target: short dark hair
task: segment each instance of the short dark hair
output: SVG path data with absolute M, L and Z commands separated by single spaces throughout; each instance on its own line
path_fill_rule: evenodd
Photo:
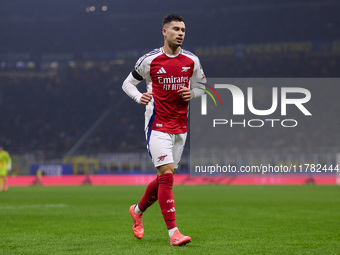
M 166 16 L 165 16 L 163 20 L 163 27 L 166 23 L 167 24 L 173 21 L 179 21 L 184 22 L 184 20 L 182 16 L 178 14 L 170 14 Z

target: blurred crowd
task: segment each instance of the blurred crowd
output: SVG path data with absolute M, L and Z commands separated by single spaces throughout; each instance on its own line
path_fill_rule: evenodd
M 118 134 L 122 138 L 121 130 L 128 130 L 124 127 L 129 124 L 126 118 L 130 119 L 134 116 L 130 114 L 125 115 L 124 104 L 116 109 L 116 105 L 122 97 L 121 88 L 121 77 L 124 73 L 117 67 L 113 70 L 98 67 L 87 70 L 80 67 L 66 69 L 51 77 L 33 77 L 26 71 L 27 76 L 14 77 L 0 76 L 0 105 L 1 109 L 0 122 L 0 142 L 13 153 L 23 153 L 41 151 L 48 157 L 65 154 L 84 134 L 98 119 L 106 110 L 111 109 L 115 116 L 108 116 L 108 120 L 112 125 L 105 130 L 106 135 L 103 134 L 103 141 L 97 140 L 98 145 L 93 145 L 94 150 L 103 142 L 104 149 L 115 146 L 120 147 L 116 137 Z M 127 111 L 131 108 L 127 107 Z
M 162 45 L 161 20 L 168 13 L 169 7 L 156 0 L 115 2 L 105 2 L 108 11 L 102 11 L 99 1 L 94 4 L 96 12 L 86 12 L 85 2 L 60 0 L 40 1 L 38 6 L 17 0 L 13 0 L 0 10 L 1 20 L 0 27 L 2 32 L 0 48 L 0 144 L 12 153 L 40 152 L 46 158 L 60 157 L 74 150 L 78 153 L 92 154 L 104 152 L 134 152 L 145 151 L 143 107 L 130 100 L 121 90 L 121 84 L 133 67 L 138 57 L 133 54 L 123 57 L 117 55 L 129 52 L 142 52 Z M 340 1 L 321 1 L 289 0 L 282 2 L 262 0 L 255 3 L 249 0 L 235 1 L 215 0 L 213 6 L 210 0 L 190 1 L 181 1 L 180 9 L 188 29 L 184 49 L 192 50 L 201 47 L 215 48 L 232 46 L 237 50 L 231 55 L 198 54 L 207 77 L 300 77 L 340 77 L 340 41 Z M 313 111 L 318 117 L 308 121 L 299 132 L 278 131 L 270 128 L 253 130 L 250 136 L 242 131 L 229 131 L 230 146 L 256 148 L 260 145 L 271 147 L 288 147 L 293 145 L 286 138 L 296 141 L 294 147 L 301 148 L 320 146 L 329 147 L 339 146 L 339 118 L 329 116 L 338 111 L 337 100 L 322 97 L 338 94 L 333 92 L 319 93 L 327 88 L 319 87 L 313 93 Z M 249 54 L 237 51 L 239 45 L 273 44 L 287 42 L 310 42 L 314 49 L 307 51 L 286 51 Z M 46 75 L 46 68 L 41 67 L 44 62 L 53 62 L 55 73 Z M 30 69 L 17 66 L 22 57 L 35 65 Z M 329 113 L 317 113 L 322 108 L 329 108 Z M 65 63 L 58 67 L 57 61 Z M 65 66 L 66 61 L 74 62 Z
M 76 153 L 93 154 L 107 152 L 134 152 L 145 151 L 144 124 L 144 107 L 137 104 L 125 95 L 121 89 L 121 84 L 132 68 L 135 60 L 131 60 L 118 65 L 102 64 L 93 66 L 89 69 L 81 65 L 60 69 L 53 77 L 36 77 L 31 75 L 13 76 L 4 75 L 0 76 L 0 140 L 2 145 L 13 153 L 40 152 L 47 158 L 63 156 L 75 146 L 78 141 L 82 140 Z M 312 92 L 314 104 L 309 106 L 315 117 L 307 121 L 305 126 L 292 132 L 282 128 L 279 134 L 277 129 L 272 128 L 251 130 L 250 136 L 247 130 L 230 130 L 229 134 L 230 147 L 249 148 L 256 148 L 260 146 L 265 146 L 269 148 L 294 146 L 299 148 L 328 147 L 339 146 L 339 119 L 334 116 L 329 116 L 339 111 L 335 93 L 340 89 L 333 90 L 329 87 L 314 87 Z M 253 77 L 337 77 L 340 72 L 340 56 L 322 56 L 318 55 L 302 56 L 289 56 L 276 54 L 253 57 L 200 58 L 207 77 L 236 77 L 240 78 Z M 328 109 L 329 113 L 319 113 L 317 109 Z M 139 85 L 141 91 L 145 90 L 145 83 Z M 334 96 L 334 100 L 326 97 Z
M 109 2 L 105 1 L 108 9 L 105 13 L 100 10 L 100 2 L 91 4 L 96 6 L 96 11 L 92 13 L 85 12 L 85 4 L 78 1 L 54 0 L 47 2 L 39 1 L 39 8 L 32 4 L 23 4 L 18 0 L 13 0 L 6 4 L 7 8 L 0 9 L 2 38 L 0 46 L 0 51 L 21 52 L 32 52 L 37 55 L 45 52 L 54 53 L 62 53 L 69 52 L 77 54 L 88 51 L 104 51 L 118 49 L 122 50 L 131 49 L 145 49 L 162 43 L 161 30 L 162 19 L 172 8 L 156 0 L 119 2 L 113 1 Z M 269 0 L 252 1 L 248 0 L 234 1 L 215 0 L 213 5 L 209 0 L 187 0 L 180 3 L 178 10 L 185 20 L 187 27 L 186 47 L 226 45 L 244 43 L 279 42 L 317 40 L 331 40 L 340 39 L 340 15 L 340 5 L 338 1 L 328 1 L 316 0 L 312 2 L 303 0 L 267 1 Z

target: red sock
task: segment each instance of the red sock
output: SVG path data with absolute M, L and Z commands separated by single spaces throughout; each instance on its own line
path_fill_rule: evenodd
M 171 228 L 177 227 L 175 219 L 175 204 L 174 197 L 172 189 L 174 180 L 173 174 L 171 173 L 165 173 L 167 174 L 160 175 L 158 178 L 159 185 L 158 192 L 158 199 L 161 211 L 166 224 L 168 229 L 173 229 Z
M 147 208 L 151 206 L 158 198 L 158 175 L 154 180 L 149 183 L 142 198 L 141 199 L 138 205 L 139 209 L 144 212 Z

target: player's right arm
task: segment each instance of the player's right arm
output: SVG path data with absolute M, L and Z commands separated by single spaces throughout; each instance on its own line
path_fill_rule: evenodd
M 138 103 L 142 105 L 147 105 L 152 99 L 152 92 L 148 92 L 142 93 L 137 89 L 137 85 L 143 80 L 143 77 L 138 74 L 135 70 L 133 70 L 124 81 L 122 87 L 123 91 L 131 98 Z

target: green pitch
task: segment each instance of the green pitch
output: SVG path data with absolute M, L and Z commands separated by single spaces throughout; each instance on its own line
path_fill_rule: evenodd
M 340 254 L 340 186 L 225 186 L 216 185 L 212 186 L 175 186 L 176 209 L 177 223 L 182 233 L 192 237 L 192 243 L 182 247 L 170 247 L 168 234 L 157 202 L 144 215 L 145 236 L 141 241 L 134 237 L 131 229 L 132 223 L 128 210 L 129 206 L 138 200 L 145 188 L 141 186 L 113 187 L 95 187 L 91 186 L 71 187 L 11 187 L 8 192 L 0 192 L 0 254 L 146 254 L 321 254 Z

